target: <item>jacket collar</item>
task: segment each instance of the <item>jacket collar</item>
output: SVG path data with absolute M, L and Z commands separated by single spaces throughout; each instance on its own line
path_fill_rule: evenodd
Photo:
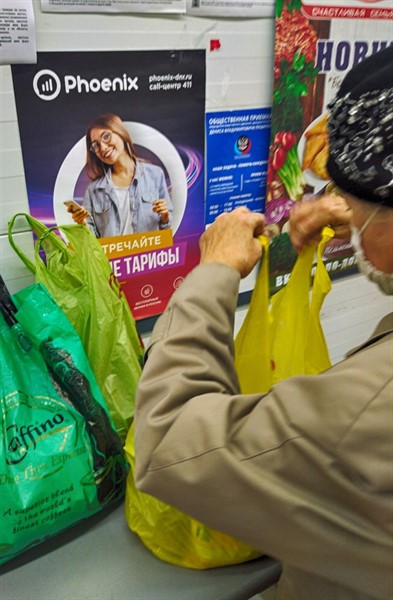
M 348 352 L 346 356 L 351 356 L 361 350 L 382 340 L 386 336 L 393 333 L 393 313 L 390 313 L 381 319 L 379 323 L 373 333 L 368 340 L 355 348 Z

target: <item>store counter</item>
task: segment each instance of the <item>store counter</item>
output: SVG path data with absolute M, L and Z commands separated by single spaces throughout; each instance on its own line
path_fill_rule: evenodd
M 276 582 L 280 573 L 280 566 L 277 561 L 264 557 L 243 564 L 200 571 L 176 567 L 159 560 L 146 549 L 137 536 L 130 531 L 125 520 L 123 503 L 105 514 L 101 513 L 28 551 L 0 567 L 0 600 L 247 600 Z

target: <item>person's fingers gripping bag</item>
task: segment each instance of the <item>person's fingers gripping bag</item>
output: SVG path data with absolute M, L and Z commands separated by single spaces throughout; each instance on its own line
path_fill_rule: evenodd
M 67 238 L 68 244 L 54 232 L 38 220 L 24 213 L 19 213 L 14 216 L 9 225 L 9 240 L 11 245 L 27 267 L 34 273 L 36 282 L 43 283 L 78 332 L 118 433 L 123 442 L 133 418 L 136 386 L 140 375 L 143 356 L 143 347 L 130 308 L 117 280 L 114 276 L 109 262 L 99 242 L 88 228 L 81 225 L 67 225 L 56 227 Z M 12 233 L 15 221 L 19 217 L 24 218 L 38 238 L 35 247 L 35 261 L 31 261 L 15 243 Z M 43 250 L 45 254 L 45 262 L 41 255 Z
M 297 375 L 317 374 L 329 368 L 331 364 L 327 347 L 320 321 L 320 311 L 324 300 L 331 288 L 331 282 L 323 261 L 323 251 L 326 244 L 334 235 L 334 231 L 326 226 L 317 250 L 317 261 L 310 299 L 310 291 L 315 253 L 314 245 L 305 246 L 298 257 L 286 286 L 269 299 L 268 238 L 260 238 L 265 250 L 247 314 L 235 340 L 235 365 L 242 393 L 250 393 L 267 392 L 273 384 L 285 378 Z
M 8 561 L 29 548 L 35 546 L 79 521 L 96 513 L 124 496 L 127 467 L 120 438 L 115 431 L 99 387 L 95 379 L 78 334 L 42 285 L 32 285 L 12 297 L 13 311 L 5 311 L 2 303 L 0 312 L 1 408 L 0 491 L 1 499 L 0 564 Z
M 134 424 L 132 424 L 126 440 L 125 449 L 126 457 L 130 466 L 126 484 L 125 510 L 126 520 L 130 529 L 137 534 L 146 547 L 157 557 L 169 563 L 183 567 L 197 569 L 205 569 L 244 562 L 262 556 L 260 552 L 228 535 L 208 527 L 190 516 L 150 495 L 137 490 L 134 480 L 135 469 Z

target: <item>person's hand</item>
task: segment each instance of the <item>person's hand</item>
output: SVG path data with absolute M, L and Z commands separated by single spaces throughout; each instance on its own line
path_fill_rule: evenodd
M 350 240 L 350 224 L 352 217 L 352 211 L 348 205 L 344 197 L 334 194 L 327 194 L 315 199 L 305 200 L 295 205 L 291 212 L 289 222 L 289 234 L 294 248 L 299 252 L 307 244 L 318 243 L 321 237 L 321 233 L 323 228 L 328 225 L 334 229 L 336 238 L 345 239 Z
M 160 216 L 161 223 L 163 224 L 167 224 L 169 220 L 169 212 L 168 208 L 167 203 L 164 199 L 158 199 L 153 202 L 152 206 L 153 212 L 154 212 Z
M 67 212 L 71 213 L 72 218 L 76 224 L 80 224 L 85 226 L 87 225 L 86 220 L 90 215 L 88 211 L 86 211 L 83 207 L 79 207 L 81 208 L 75 210 L 72 206 L 67 207 Z
M 241 207 L 230 212 L 222 213 L 215 221 L 200 237 L 201 264 L 214 263 L 221 263 L 232 267 L 239 271 L 242 278 L 247 276 L 252 270 L 262 255 L 262 246 L 257 237 L 265 232 L 265 220 L 263 214 L 251 212 L 246 207 Z

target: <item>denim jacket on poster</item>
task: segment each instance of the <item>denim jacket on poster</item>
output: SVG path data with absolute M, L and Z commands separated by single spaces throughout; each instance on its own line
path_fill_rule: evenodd
M 158 166 L 152 164 L 137 161 L 134 180 L 130 186 L 129 197 L 132 219 L 133 233 L 166 229 L 171 228 L 173 205 L 167 187 L 163 170 Z M 117 196 L 112 181 L 111 172 L 109 168 L 107 175 L 93 181 L 86 190 L 83 202 L 83 206 L 90 214 L 92 218 L 87 220 L 89 226 L 97 237 L 108 237 L 121 235 L 121 227 Z M 170 213 L 169 223 L 162 224 L 159 216 L 152 209 L 152 203 L 158 199 L 165 199 Z

